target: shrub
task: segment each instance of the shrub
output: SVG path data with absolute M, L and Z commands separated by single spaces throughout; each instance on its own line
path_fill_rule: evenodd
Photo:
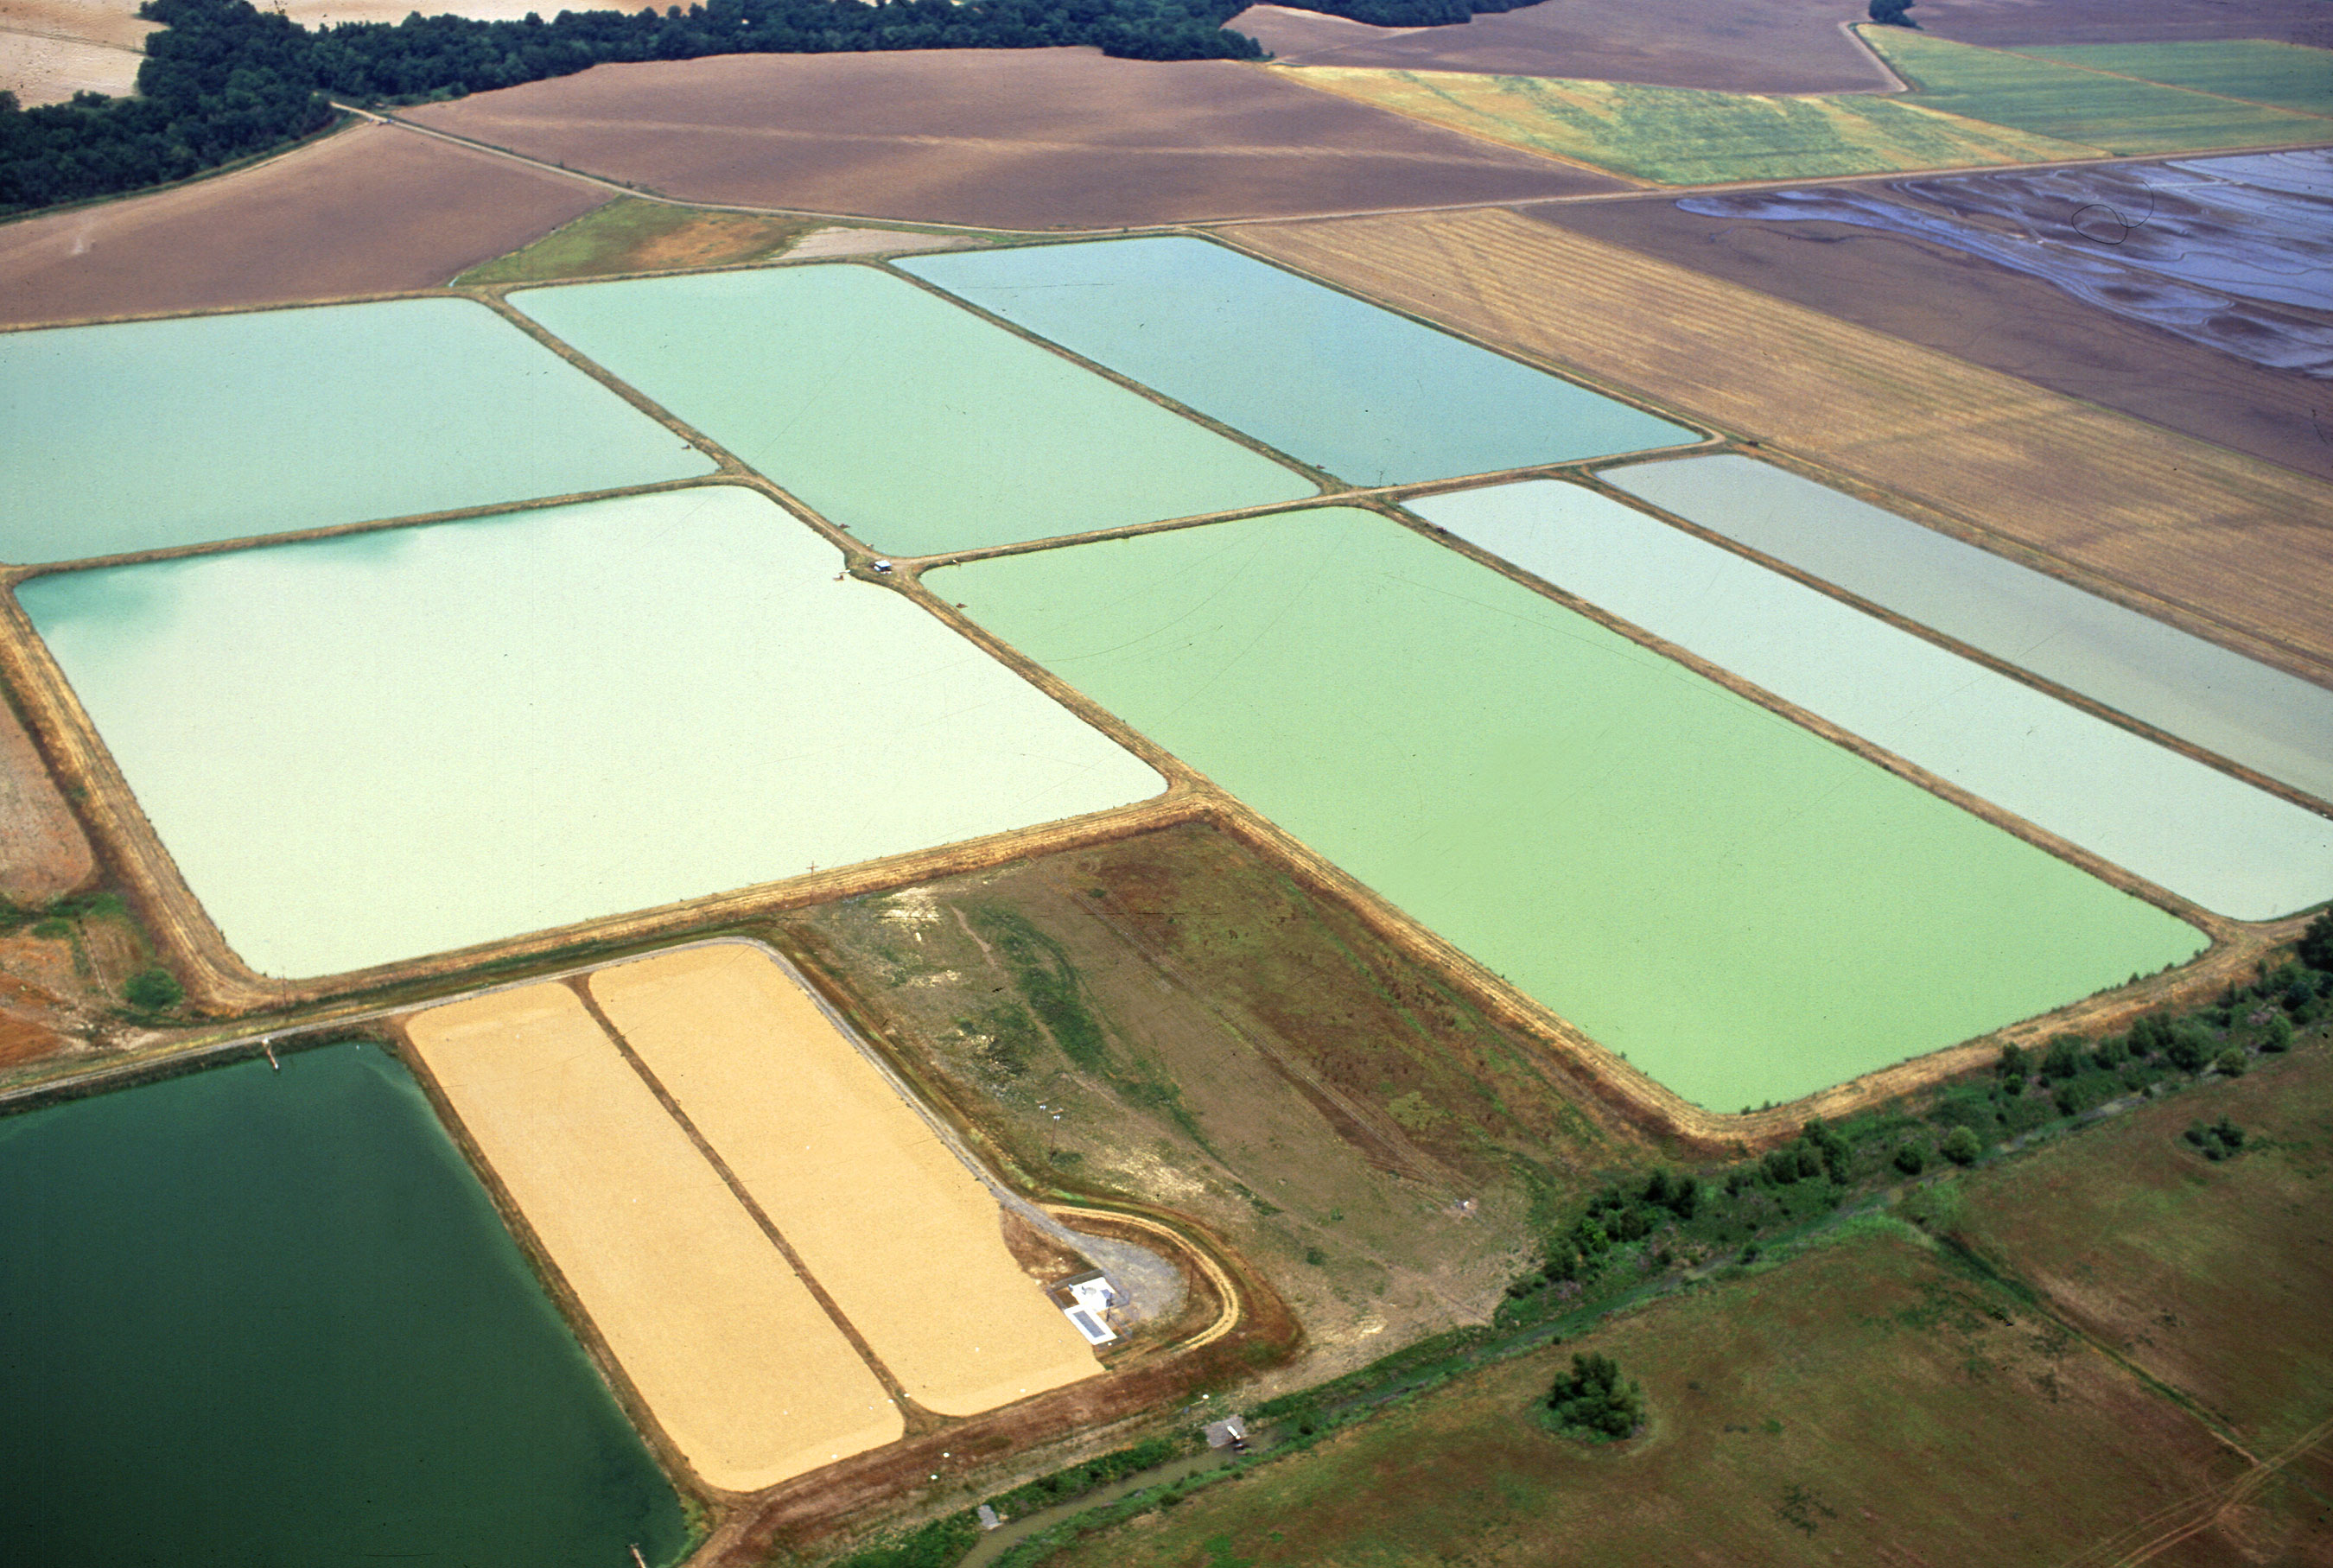
M 1941 1152 L 1954 1163 L 1964 1166 L 1973 1163 L 1983 1151 L 1983 1146 L 1974 1133 L 1966 1126 L 1955 1127 L 1941 1146 Z
M 159 1011 L 177 1006 L 184 998 L 184 991 L 178 981 L 165 969 L 155 965 L 133 976 L 123 985 L 124 999 L 137 1008 L 151 1011 Z
M 2298 946 L 2297 954 L 2299 961 L 2310 969 L 2322 971 L 2333 970 L 2333 909 L 2319 914 L 2305 930 Z
M 2230 1077 L 2242 1076 L 2250 1065 L 2247 1055 L 2241 1047 L 2231 1046 L 2218 1054 L 2213 1064 L 2220 1072 Z
M 2128 1047 L 2133 1056 L 2143 1059 L 2166 1052 L 2172 1044 L 2173 1033 L 2169 1021 L 2160 1014 L 2149 1014 L 2136 1020 L 2128 1035 Z
M 2011 1043 L 2002 1047 L 1996 1064 L 1996 1075 L 2005 1080 L 2022 1080 L 2027 1075 L 2026 1056 L 2021 1047 Z
M 2216 1045 L 2209 1031 L 2197 1023 L 2189 1019 L 2170 1029 L 2165 1054 L 2173 1066 L 2185 1072 L 2200 1072 L 2212 1056 Z
M 2130 1060 L 2130 1048 L 2123 1037 L 2110 1036 L 2100 1040 L 2091 1052 L 2091 1060 L 2099 1069 L 2111 1071 L 2121 1067 Z
M 2272 1016 L 2263 1028 L 2259 1043 L 2261 1050 L 2270 1053 L 2280 1053 L 2290 1050 L 2294 1036 L 2293 1027 L 2289 1018 L 2280 1013 Z
M 2215 1162 L 2232 1158 L 2242 1151 L 2245 1141 L 2244 1131 L 2223 1115 L 2218 1122 L 2209 1125 L 2199 1123 L 2191 1125 L 2183 1135 L 2185 1142 L 2198 1149 L 2207 1159 Z
M 1616 1362 L 1602 1354 L 1575 1353 L 1570 1371 L 1558 1377 L 1546 1401 L 1549 1425 L 1559 1431 L 1603 1442 L 1633 1435 L 1643 1424 L 1644 1404 L 1640 1387 L 1621 1378 Z
M 2083 1044 L 2078 1037 L 2063 1036 L 2052 1041 L 2044 1056 L 2040 1069 L 2041 1075 L 2045 1079 L 2056 1082 L 2073 1078 L 2080 1074 L 2084 1066 Z
M 1896 1168 L 1907 1176 L 1916 1176 L 1922 1172 L 1925 1165 L 1925 1156 L 1916 1145 L 1906 1143 L 1896 1150 L 1893 1162 Z

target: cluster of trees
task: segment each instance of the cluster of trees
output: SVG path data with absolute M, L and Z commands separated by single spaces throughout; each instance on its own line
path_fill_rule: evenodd
M 1473 14 L 1501 13 L 1536 4 L 1540 0 L 1281 0 L 1291 7 L 1340 16 L 1374 25 L 1407 27 L 1465 23 Z
M 1613 1360 L 1599 1353 L 1574 1353 L 1570 1371 L 1558 1375 L 1546 1402 L 1546 1422 L 1555 1431 L 1603 1442 L 1634 1436 L 1644 1423 L 1645 1405 L 1640 1385 L 1624 1379 Z
M 2223 1114 L 2217 1122 L 2207 1125 L 2199 1122 L 2191 1125 L 2184 1134 L 2184 1140 L 2202 1152 L 2207 1160 L 2216 1162 L 2234 1157 L 2243 1148 L 2245 1138 L 2244 1131 Z
M 696 58 L 714 54 L 1090 45 L 1117 57 L 1160 60 L 1262 57 L 1260 45 L 1220 25 L 1243 7 L 1234 0 L 712 0 L 683 9 L 560 11 L 553 18 L 494 23 L 414 14 L 399 24 L 345 24 L 312 33 L 243 0 L 146 0 L 139 14 L 164 25 L 149 38 L 133 99 L 80 93 L 68 103 L 25 110 L 0 92 L 0 215 L 127 191 L 187 177 L 278 147 L 328 127 L 337 115 L 331 98 L 361 102 L 448 98 L 579 72 L 597 63 Z
M 1869 0 L 1867 10 L 1870 20 L 1880 24 L 1918 29 L 1919 24 L 1908 17 L 1908 11 L 1915 0 Z

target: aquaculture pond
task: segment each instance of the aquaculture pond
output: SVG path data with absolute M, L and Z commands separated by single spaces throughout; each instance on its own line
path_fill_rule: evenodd
M 2201 747 L 2333 801 L 2333 693 L 2035 570 L 1781 469 L 1739 456 L 1719 455 L 1606 470 L 1604 481 L 1704 528 Z
M 2 1118 L 0 1122 L 0 1560 L 52 1568 L 211 1568 L 215 1563 L 336 1565 L 390 1562 L 451 1568 L 629 1568 L 635 1544 L 652 1565 L 677 1558 L 686 1533 L 677 1497 L 544 1293 L 408 1074 L 378 1047 L 345 1044 L 283 1054 L 280 1074 L 259 1060 Z
M 484 305 L 464 300 L 431 299 L 0 333 L 0 559 L 29 565 L 603 490 L 712 473 L 713 461 Z
M 520 310 L 874 549 L 901 557 L 960 550 L 1311 496 L 1317 487 L 1291 469 L 901 279 L 861 265 L 827 264 L 530 290 L 511 296 Z
M 887 588 L 844 578 L 833 546 L 754 492 L 715 486 L 481 519 L 38 578 L 20 596 L 187 881 L 244 960 L 266 973 L 304 976 L 345 970 L 1115 807 L 1162 789 L 1153 770 L 926 612 Z
M 966 253 L 901 262 L 900 268 L 1354 485 L 1418 482 L 1691 443 L 1697 434 L 1440 331 L 1206 241 L 1168 237 Z
M 2333 895 L 2333 823 L 1732 552 L 1576 484 L 1540 482 L 1432 498 L 1414 509 L 1436 525 L 1978 796 L 2207 908 L 2242 919 L 2271 919 Z
M 932 574 L 936 589 L 1407 912 L 1688 1099 L 1721 1110 L 1791 1098 L 2189 958 L 2203 943 L 2188 926 L 1423 535 L 1358 509 L 1320 509 L 979 562 Z

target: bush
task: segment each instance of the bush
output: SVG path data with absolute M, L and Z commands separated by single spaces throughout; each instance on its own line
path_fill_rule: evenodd
M 178 981 L 165 969 L 155 965 L 133 976 L 123 985 L 124 999 L 133 1006 L 149 1011 L 161 1011 L 176 1006 L 184 999 L 184 991 Z
M 2168 1042 L 2165 1047 L 2165 1054 L 2173 1066 L 2185 1072 L 2200 1072 L 2216 1050 L 2216 1042 L 2206 1028 L 2193 1020 L 2187 1020 L 2168 1030 Z
M 2290 1018 L 2280 1013 L 2272 1016 L 2263 1028 L 2259 1043 L 2261 1050 L 2270 1053 L 2281 1053 L 2290 1049 L 2295 1033 Z
M 1955 1128 L 1941 1145 L 1941 1152 L 1954 1163 L 1964 1166 L 1972 1164 L 1983 1152 L 1983 1145 L 1973 1132 L 1965 1125 Z
M 1560 1432 L 1602 1441 L 1624 1439 L 1634 1434 L 1642 1425 L 1645 1407 L 1640 1387 L 1621 1378 L 1617 1365 L 1608 1356 L 1574 1353 L 1571 1370 L 1557 1379 L 1546 1402 L 1550 1426 Z
M 2120 1068 L 2130 1060 L 2130 1049 L 2123 1037 L 2111 1036 L 2100 1040 L 2091 1052 L 2091 1059 L 2099 1069 L 2110 1071 Z
M 2185 1142 L 2196 1148 L 2209 1160 L 2215 1162 L 2232 1158 L 2242 1151 L 2246 1138 L 2243 1131 L 2223 1115 L 2217 1123 L 2209 1125 L 2200 1123 L 2191 1125 L 2183 1135 Z
M 1925 1167 L 1925 1156 L 1916 1145 L 1906 1143 L 1898 1149 L 1894 1157 L 1893 1162 L 1896 1170 L 1907 1176 L 1918 1176 Z
M 1996 1062 L 1996 1075 L 2002 1079 L 2021 1081 L 2028 1074 L 2025 1054 L 2021 1047 L 2012 1044 L 2003 1047 Z
M 2310 969 L 2321 971 L 2333 970 L 2333 909 L 2319 914 L 2308 926 L 2299 942 L 2297 955 L 2299 961 Z
M 2144 1059 L 2165 1053 L 2172 1044 L 2173 1031 L 2169 1020 L 2159 1014 L 2149 1014 L 2136 1020 L 2128 1035 L 2128 1047 L 2134 1056 Z
M 2040 1069 L 2042 1078 L 2055 1083 L 2077 1077 L 2084 1069 L 2084 1052 L 2082 1041 L 2078 1037 L 2065 1036 L 2052 1041 L 2044 1056 Z
M 2231 1046 L 2218 1054 L 2213 1062 L 2214 1066 L 2223 1074 L 2231 1077 L 2242 1076 L 2247 1069 L 2249 1063 L 2248 1056 L 2242 1047 Z

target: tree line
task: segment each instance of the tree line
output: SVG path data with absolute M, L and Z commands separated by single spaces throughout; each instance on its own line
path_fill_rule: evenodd
M 243 0 L 145 0 L 139 14 L 163 26 L 149 37 L 134 98 L 81 93 L 66 103 L 25 109 L 0 91 L 0 215 L 125 192 L 189 177 L 316 133 L 338 118 L 333 100 L 371 104 L 450 98 L 580 72 L 598 63 L 692 59 L 718 54 L 1090 45 L 1113 57 L 1157 60 L 1262 58 L 1254 40 L 1223 29 L 1240 0 L 721 0 L 661 11 L 571 11 L 502 23 L 413 14 L 400 23 L 348 23 L 312 32 Z

